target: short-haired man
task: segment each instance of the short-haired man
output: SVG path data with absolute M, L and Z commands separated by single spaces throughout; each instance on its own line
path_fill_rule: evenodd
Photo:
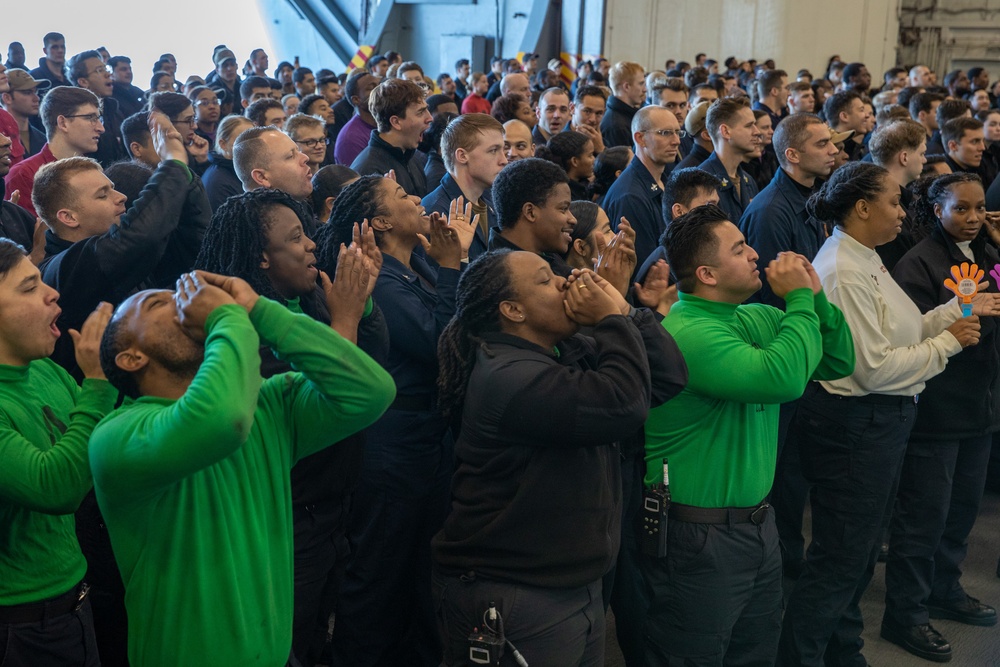
M 603 201 L 603 206 L 609 217 L 613 229 L 617 231 L 622 218 L 626 218 L 636 235 L 635 245 L 637 258 L 643 261 L 653 251 L 665 227 L 661 210 L 662 180 L 665 167 L 675 162 L 680 141 L 681 128 L 673 112 L 660 106 L 651 106 L 638 110 L 632 120 L 632 128 L 635 154 L 631 162 L 610 187 Z
M 39 66 L 29 72 L 35 80 L 48 80 L 52 87 L 73 85 L 64 74 L 64 66 L 66 58 L 66 47 L 64 35 L 56 32 L 51 32 L 44 35 L 43 44 L 44 57 L 39 59 Z
M 507 159 L 508 163 L 534 156 L 535 146 L 530 128 L 523 122 L 517 119 L 512 119 L 504 123 L 504 154 Z
M 725 98 L 712 103 L 706 114 L 706 127 L 713 143 L 713 154 L 698 167 L 718 177 L 722 186 L 719 191 L 720 201 L 719 206 L 725 211 L 730 220 L 736 225 L 758 190 L 758 186 L 741 165 L 752 158 L 760 157 L 762 150 L 761 133 L 757 126 L 754 114 L 745 98 Z
M 908 85 L 913 87 L 922 88 L 926 88 L 933 85 L 930 69 L 923 65 L 915 65 L 908 71 Z
M 823 109 L 824 115 L 830 126 L 839 133 L 853 131 L 854 135 L 845 142 L 845 148 L 850 160 L 861 160 L 867 152 L 863 139 L 868 130 L 868 125 L 870 118 L 861 95 L 855 89 L 849 89 L 830 96 L 825 100 Z
M 689 101 L 689 107 L 695 106 L 704 101 L 714 101 L 719 99 L 719 93 L 713 86 L 707 84 L 700 84 L 690 88 Z
M 261 48 L 256 48 L 251 52 L 249 60 L 252 70 L 252 75 L 263 77 L 267 77 L 267 70 L 269 66 L 269 58 L 267 53 Z
M 426 176 L 414 156 L 423 134 L 432 121 L 421 87 L 412 82 L 400 79 L 390 79 L 375 88 L 370 95 L 369 107 L 377 125 L 377 130 L 371 133 L 368 145 L 350 166 L 361 175 L 386 174 L 391 170 L 395 172 L 397 182 L 409 194 L 423 198 L 427 193 Z
M 684 128 L 687 115 L 691 107 L 689 101 L 689 88 L 680 77 L 667 77 L 663 83 L 654 86 L 650 94 L 653 103 L 670 110 L 676 117 L 680 127 Z M 667 166 L 667 171 L 678 168 L 681 162 L 689 156 L 694 146 L 694 141 L 689 134 L 681 140 L 676 163 Z
M 815 94 L 810 84 L 798 81 L 789 84 L 789 91 L 787 100 L 789 113 L 814 113 L 815 109 Z
M 39 272 L 19 245 L 6 238 L 0 240 L 0 438 L 3 454 L 0 483 L 5 492 L 0 500 L 0 526 L 6 546 L 0 553 L 0 564 L 5 572 L 0 590 L 0 632 L 4 637 L 4 662 L 22 665 L 99 665 L 93 618 L 84 577 L 88 566 L 76 536 L 74 513 L 93 484 L 87 454 L 90 434 L 100 419 L 113 409 L 118 394 L 105 379 L 98 357 L 100 337 L 111 311 L 104 303 L 80 332 L 60 330 L 55 323 L 60 313 L 59 292 L 41 282 Z M 74 338 L 76 354 L 84 376 L 82 387 L 49 358 L 59 337 Z
M 491 103 L 501 96 L 512 94 L 518 94 L 528 100 L 531 99 L 530 83 L 528 77 L 521 72 L 515 71 L 504 76 L 497 85 L 497 95 L 492 95 L 488 93 L 486 99 Z
M 971 118 L 972 112 L 969 104 L 965 100 L 951 99 L 945 99 L 936 107 L 935 116 L 937 128 L 928 141 L 927 148 L 929 154 L 947 154 L 947 147 L 942 135 L 943 128 L 948 121 L 962 117 Z
M 107 61 L 112 73 L 113 97 L 118 103 L 123 116 L 127 117 L 142 110 L 145 100 L 144 91 L 133 85 L 133 73 L 131 63 L 131 59 L 126 56 L 113 56 Z
M 377 131 L 377 123 L 369 107 L 369 100 L 371 93 L 380 82 L 378 78 L 363 70 L 352 73 L 345 85 L 345 97 L 355 110 L 355 114 L 346 124 L 337 136 L 334 151 L 336 164 L 350 165 L 368 144 L 372 132 Z
M 247 129 L 239 135 L 234 143 L 233 152 L 234 168 L 246 192 L 262 188 L 272 188 L 280 190 L 299 201 L 306 201 L 312 191 L 311 175 L 307 157 L 289 136 L 273 127 L 264 126 Z
M 206 660 L 228 664 L 286 664 L 291 647 L 293 610 L 293 543 L 290 468 L 297 461 L 371 424 L 395 397 L 392 379 L 375 361 L 328 326 L 260 296 L 243 280 L 199 272 L 181 276 L 176 294 L 168 290 L 146 290 L 131 297 L 118 308 L 101 342 L 101 365 L 117 389 L 136 399 L 108 417 L 91 437 L 90 458 L 97 496 L 125 580 L 129 623 L 129 659 L 132 664 L 159 666 L 202 663 Z M 258 349 L 263 343 L 297 370 L 262 381 Z M 218 558 L 228 553 L 226 568 L 220 569 Z
M 913 202 L 913 195 L 907 186 L 920 177 L 924 166 L 927 162 L 926 155 L 927 140 L 923 126 L 909 118 L 879 126 L 873 133 L 869 144 L 870 154 L 873 163 L 885 168 L 900 185 L 900 205 L 907 211 L 902 230 L 892 242 L 876 247 L 884 266 L 891 272 L 902 256 L 919 241 L 915 235 L 913 217 L 910 213 Z
M 758 76 L 756 83 L 758 91 L 759 100 L 753 105 L 753 109 L 766 112 L 771 120 L 772 128 L 776 130 L 780 123 L 789 113 L 788 107 L 789 87 L 787 73 L 783 70 L 766 70 Z
M 7 59 L 4 65 L 8 70 L 13 69 L 21 69 L 27 71 L 24 48 L 22 43 L 15 41 L 8 44 Z
M 950 96 L 959 99 L 963 98 L 971 89 L 971 85 L 968 77 L 966 73 L 960 69 L 954 69 L 945 76 L 943 83 L 948 90 Z
M 180 134 L 188 156 L 188 165 L 196 174 L 201 175 L 211 166 L 208 159 L 209 147 L 208 141 L 196 133 L 197 126 L 195 110 L 191 100 L 182 94 L 166 91 L 161 91 L 149 95 L 149 111 L 161 111 Z
M 339 79 L 336 75 L 322 77 L 317 83 L 317 91 L 324 96 L 331 108 L 343 99 L 344 95 Z
M 60 86 L 47 93 L 40 106 L 40 115 L 46 129 L 47 142 L 38 153 L 14 165 L 5 179 L 7 193 L 12 193 L 16 190 L 20 192 L 19 204 L 37 218 L 31 195 L 35 176 L 42 166 L 60 159 L 91 153 L 97 150 L 99 139 L 104 130 L 100 114 L 100 100 L 89 90 L 64 86 Z
M 23 157 L 29 157 L 38 153 L 46 141 L 45 134 L 30 123 L 31 119 L 39 116 L 40 100 L 38 91 L 47 89 L 50 85 L 47 80 L 34 80 L 27 71 L 20 69 L 7 70 L 9 89 L 4 92 L 0 83 L 0 104 L 16 123 L 19 133 L 10 139 L 18 139 L 24 148 Z M 0 128 L 1 133 L 7 128 Z
M 270 80 L 266 77 L 253 75 L 248 77 L 242 81 L 239 88 L 241 109 L 246 110 L 252 103 L 262 99 L 271 99 L 271 89 Z
M 600 87 L 586 85 L 577 85 L 575 91 L 570 128 L 587 136 L 594 144 L 594 150 L 598 155 L 604 151 L 605 147 L 600 129 L 601 122 L 606 111 L 607 95 Z
M 168 285 L 192 266 L 211 217 L 211 210 L 203 186 L 186 165 L 186 151 L 166 117 L 155 111 L 150 121 L 153 138 L 162 160 L 140 197 L 126 213 L 125 197 L 116 191 L 97 163 L 84 157 L 68 158 L 46 165 L 38 172 L 32 197 L 39 216 L 49 229 L 46 235 L 46 257 L 40 266 L 43 281 L 63 293 L 62 312 L 57 323 L 61 329 L 80 328 L 89 313 L 103 300 L 116 305 L 141 285 Z M 79 373 L 69 340 L 60 340 L 51 358 L 79 378 Z
M 494 250 L 503 248 L 537 253 L 547 261 L 555 274 L 568 278 L 572 270 L 563 258 L 570 246 L 572 229 L 577 222 L 570 209 L 571 196 L 568 179 L 564 171 L 557 164 L 536 158 L 526 158 L 507 165 L 495 179 L 492 192 L 497 214 L 498 227 L 490 230 L 488 249 Z
M 470 84 L 469 78 L 471 73 L 471 68 L 470 61 L 466 58 L 460 58 L 455 63 L 454 75 L 453 79 L 455 86 L 455 95 L 457 103 L 460 108 L 462 102 L 468 95 L 468 88 Z
M 648 487 L 662 482 L 663 462 L 669 460 L 670 524 L 666 557 L 639 560 L 652 597 L 646 627 L 648 661 L 664 664 L 697 656 L 701 665 L 721 665 L 737 660 L 747 664 L 773 664 L 776 656 L 782 613 L 781 559 L 773 515 L 766 500 L 775 469 L 779 404 L 799 398 L 810 380 L 843 377 L 854 369 L 853 343 L 842 313 L 828 302 L 810 264 L 801 256 L 788 252 L 765 267 L 773 292 L 785 301 L 785 312 L 762 304 L 741 305 L 761 287 L 756 254 L 721 208 L 705 205 L 670 223 L 665 240 L 671 272 L 677 277 L 679 299 L 662 323 L 684 353 L 689 369 L 689 384 L 677 398 L 651 410 L 645 428 Z
M 473 260 L 486 251 L 490 232 L 497 224 L 496 212 L 493 204 L 491 188 L 495 179 L 508 162 L 504 152 L 504 137 L 503 126 L 491 116 L 483 114 L 467 114 L 452 120 L 446 128 L 441 139 L 441 153 L 447 172 L 442 178 L 440 185 L 421 201 L 427 214 L 438 213 L 448 217 L 452 202 L 460 197 L 472 205 L 472 213 L 479 216 L 479 225 L 468 252 L 468 260 Z
M 159 165 L 160 158 L 151 136 L 148 125 L 148 115 L 144 112 L 139 112 L 128 117 L 121 125 L 122 140 L 127 149 L 132 160 L 154 169 Z
M 298 67 L 293 73 L 293 81 L 297 95 L 301 98 L 316 93 L 316 82 L 314 73 L 310 68 L 304 67 Z
M 281 102 L 270 98 L 256 100 L 245 110 L 244 115 L 258 127 L 273 126 L 283 130 L 286 119 L 285 111 Z
M 615 64 L 610 71 L 610 86 L 613 94 L 608 100 L 605 115 L 601 122 L 601 130 L 605 147 L 628 146 L 633 144 L 632 120 L 638 110 L 644 104 L 647 92 L 643 67 L 635 62 L 623 61 Z
M 862 95 L 868 95 L 871 87 L 871 76 L 865 65 L 860 62 L 852 62 L 845 66 L 843 70 L 843 90 L 853 90 Z
M 568 93 L 562 88 L 554 87 L 546 90 L 540 96 L 536 112 L 538 122 L 533 130 L 532 135 L 536 145 L 547 143 L 552 136 L 563 131 L 571 119 L 572 107 Z
M 98 150 L 87 155 L 99 161 L 105 167 L 126 157 L 127 153 L 121 142 L 120 127 L 124 118 L 113 95 L 113 88 L 111 72 L 96 50 L 77 53 L 66 62 L 65 69 L 68 80 L 74 85 L 91 91 L 101 99 L 101 120 L 105 130 L 98 141 Z
M 984 183 L 992 183 L 986 179 L 983 167 L 983 154 L 985 150 L 983 123 L 975 118 L 960 117 L 946 122 L 943 126 L 941 131 L 947 157 L 947 162 L 951 168 L 953 173 L 964 172 L 978 175 Z
M 930 92 L 922 92 L 913 95 L 908 104 L 908 108 L 911 118 L 922 125 L 925 129 L 926 136 L 929 141 L 933 135 L 939 128 L 937 121 L 937 109 L 944 100 L 944 96 L 938 93 Z
M 323 122 L 315 117 L 302 114 L 296 114 L 286 120 L 283 131 L 293 140 L 298 147 L 307 157 L 307 163 L 311 175 L 315 176 L 324 163 L 325 154 L 329 149 L 327 145 Z M 313 195 L 315 198 L 315 181 Z M 323 218 L 324 223 L 327 218 Z
M 738 224 L 747 241 L 755 250 L 765 265 L 785 251 L 798 253 L 810 261 L 815 257 L 826 238 L 824 224 L 807 214 L 806 203 L 818 179 L 826 180 L 832 172 L 837 149 L 831 142 L 828 126 L 818 116 L 811 114 L 796 114 L 786 117 L 772 139 L 780 167 L 771 182 L 761 190 L 747 208 Z M 779 308 L 783 307 L 785 301 L 773 293 L 766 279 L 762 279 L 762 287 L 752 299 Z

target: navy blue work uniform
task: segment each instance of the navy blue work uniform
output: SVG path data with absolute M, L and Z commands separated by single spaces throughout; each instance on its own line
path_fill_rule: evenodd
M 447 513 L 453 462 L 452 444 L 446 423 L 437 409 L 437 345 L 441 332 L 455 312 L 455 293 L 460 271 L 446 268 L 433 269 L 417 254 L 411 256 L 411 269 L 387 254 L 372 298 L 381 306 L 389 332 L 390 346 L 386 367 L 397 385 L 397 398 L 384 415 L 368 429 L 360 482 L 354 494 L 348 533 L 352 552 L 337 608 L 332 665 L 358 667 L 377 664 L 438 665 L 441 659 L 430 598 L 430 539 L 440 528 Z
M 391 170 L 395 171 L 396 181 L 407 194 L 423 197 L 427 194 L 426 176 L 423 170 L 424 160 L 420 160 L 415 149 L 406 150 L 393 146 L 381 138 L 377 130 L 372 130 L 368 146 L 358 155 L 350 167 L 360 175 L 385 175 Z
M 621 217 L 625 217 L 636 232 L 635 247 L 637 258 L 646 258 L 654 251 L 665 228 L 662 210 L 662 190 L 644 164 L 636 156 L 611 186 L 603 200 L 603 207 L 608 215 L 613 229 L 617 232 Z
M 488 244 L 488 249 L 491 251 L 503 249 L 514 251 L 524 251 L 524 250 L 501 235 L 499 228 L 491 228 Z M 553 273 L 562 277 L 567 277 L 572 274 L 572 269 L 561 256 L 553 253 L 540 253 L 540 256 L 548 262 Z
M 886 621 L 903 627 L 929 623 L 928 606 L 952 606 L 966 602 L 967 596 L 960 582 L 961 566 L 967 552 L 967 540 L 976 519 L 985 484 L 993 433 L 1000 431 L 1000 327 L 994 318 L 983 317 L 979 344 L 965 348 L 950 360 L 942 373 L 927 381 L 905 456 L 891 525 L 890 552 L 886 570 Z M 928 237 L 915 246 L 897 264 L 892 276 L 923 313 L 954 297 L 941 282 L 952 266 L 969 260 L 938 222 Z M 977 264 L 990 267 L 1000 263 L 1000 255 L 988 240 L 985 229 L 970 245 Z
M 612 94 L 606 104 L 606 112 L 601 121 L 600 129 L 605 147 L 625 146 L 632 147 L 634 142 L 631 130 L 631 122 L 638 110 Z
M 769 286 L 763 268 L 781 252 L 788 251 L 799 253 L 812 261 L 827 237 L 824 225 L 806 212 L 806 205 L 811 189 L 796 182 L 780 167 L 772 180 L 755 198 L 744 213 L 739 225 L 748 243 L 759 255 L 758 265 L 761 269 L 762 288 L 747 300 L 754 302 L 761 302 L 784 310 L 784 300 L 776 296 Z M 786 572 L 793 575 L 800 568 L 804 557 L 805 542 L 802 533 L 803 515 L 809 487 L 802 474 L 797 440 L 787 438 L 798 401 L 782 404 L 779 422 L 778 459 L 774 484 L 770 496 L 781 546 L 783 563 Z
M 712 152 L 699 144 L 695 143 L 692 148 L 681 161 L 677 163 L 673 170 L 678 170 L 688 168 L 697 168 L 712 155 Z
M 737 167 L 737 177 L 740 182 L 740 190 L 738 194 L 736 188 L 724 166 L 715 152 L 698 167 L 720 179 L 721 185 L 717 190 L 720 198 L 719 205 L 726 213 L 732 223 L 737 224 L 751 201 L 758 193 L 758 188 L 756 183 L 741 166 Z
M 421 200 L 427 214 L 437 212 L 448 217 L 451 202 L 464 194 L 450 174 L 446 173 L 442 178 L 439 186 Z M 488 238 L 481 227 L 478 227 L 468 254 L 470 261 L 487 251 Z M 487 188 L 482 195 L 482 199 L 487 207 L 487 228 L 491 230 L 499 225 L 493 201 L 491 190 Z

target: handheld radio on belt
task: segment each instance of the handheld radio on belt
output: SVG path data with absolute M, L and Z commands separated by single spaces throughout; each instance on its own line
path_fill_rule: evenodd
M 663 481 L 646 490 L 643 495 L 643 504 L 641 514 L 641 525 L 640 546 L 642 553 L 655 558 L 664 558 L 667 554 L 667 519 L 671 500 L 669 488 L 668 459 L 664 458 L 662 463 L 663 467 Z

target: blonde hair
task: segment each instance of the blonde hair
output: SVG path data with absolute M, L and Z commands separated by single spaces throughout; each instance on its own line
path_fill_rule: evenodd
M 94 159 L 80 156 L 74 156 L 43 165 L 36 174 L 31 195 L 32 203 L 38 215 L 49 228 L 55 230 L 54 224 L 57 220 L 56 214 L 59 210 L 72 206 L 77 198 L 78 193 L 67 185 L 69 180 L 75 174 L 90 170 L 103 171 L 99 163 Z
M 294 140 L 301 129 L 324 129 L 325 125 L 324 121 L 316 116 L 307 115 L 302 113 L 296 113 L 287 119 L 284 128 L 285 133 Z
M 615 95 L 619 94 L 622 85 L 627 82 L 635 78 L 644 76 L 644 70 L 642 66 L 636 62 L 626 61 L 621 61 L 613 65 L 609 72 L 609 83 L 611 88 Z
M 232 159 L 233 155 L 233 144 L 236 138 L 243 130 L 253 126 L 253 122 L 244 116 L 231 115 L 225 117 L 219 124 L 217 128 L 215 143 L 215 151 L 228 159 Z

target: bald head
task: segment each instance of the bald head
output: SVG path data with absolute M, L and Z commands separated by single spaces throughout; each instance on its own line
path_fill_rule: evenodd
M 520 73 L 512 73 L 507 75 L 501 80 L 500 89 L 502 95 L 507 95 L 512 93 L 516 93 L 522 95 L 527 99 L 531 100 L 529 81 L 527 75 Z

